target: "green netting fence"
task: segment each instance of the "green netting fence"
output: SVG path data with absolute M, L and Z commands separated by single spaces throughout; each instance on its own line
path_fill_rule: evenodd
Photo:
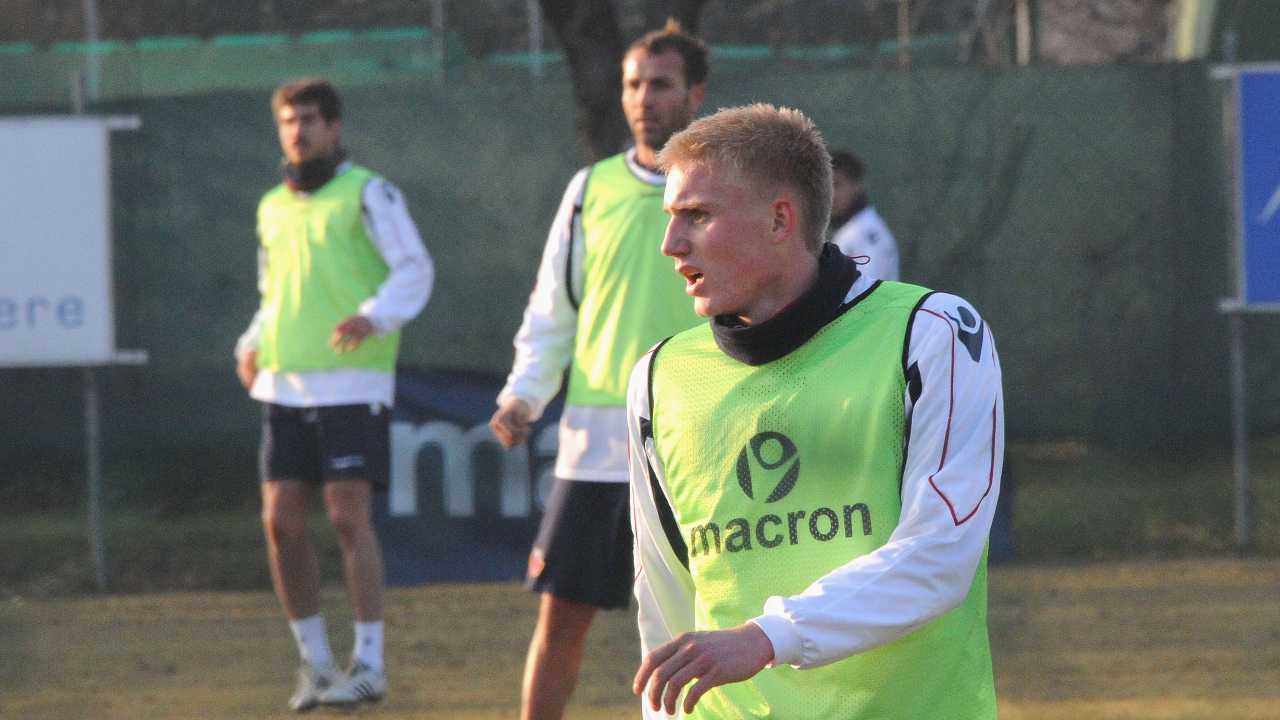
M 529 72 L 533 67 L 563 69 L 563 56 L 559 51 L 494 53 L 469 60 L 456 33 L 436 33 L 422 26 L 355 31 L 342 29 L 317 31 L 299 35 L 275 33 L 223 35 L 206 38 L 191 36 L 146 37 L 131 41 L 63 42 L 42 48 L 28 42 L 0 43 L 0 107 L 64 107 L 69 103 L 75 83 L 86 82 L 89 98 L 106 101 L 236 90 L 269 89 L 288 79 L 306 75 L 322 75 L 343 86 L 415 80 L 441 80 L 443 76 L 460 74 L 463 69 Z M 725 45 L 712 48 L 714 62 L 747 66 L 778 63 L 838 65 L 853 67 L 892 61 L 898 51 L 898 42 L 890 42 L 802 47 L 773 47 L 765 45 Z M 916 35 L 909 44 L 914 65 L 955 64 L 958 38 L 953 34 Z
M 763 100 L 802 108 L 814 118 L 832 146 L 852 147 L 867 160 L 872 198 L 899 239 L 905 278 L 966 296 L 983 311 L 997 338 L 1004 370 L 1009 435 L 1015 439 L 1079 439 L 1115 446 L 1173 447 L 1227 442 L 1226 326 L 1215 305 L 1229 290 L 1228 223 L 1218 90 L 1201 64 L 1005 70 L 945 69 L 881 72 L 761 61 L 713 68 L 706 109 Z M 110 102 L 92 110 L 141 115 L 142 131 L 117 134 L 113 149 L 118 345 L 149 350 L 149 367 L 106 371 L 106 425 L 118 462 L 139 462 L 166 451 L 177 457 L 230 458 L 251 469 L 257 412 L 235 381 L 230 351 L 256 306 L 254 212 L 259 195 L 276 181 L 277 153 L 266 88 Z M 526 77 L 435 85 L 410 79 L 347 88 L 345 132 L 351 155 L 401 186 L 437 265 L 437 285 L 428 307 L 405 331 L 402 359 L 408 365 L 468 367 L 503 373 L 512 361 L 511 340 L 532 284 L 550 218 L 580 158 L 573 142 L 573 91 L 562 77 L 536 82 Z M 81 424 L 76 374 L 63 370 L 0 370 L 6 401 L 0 408 L 0 466 L 14 468 L 62 461 L 78 468 Z M 1280 430 L 1280 324 L 1273 318 L 1250 318 L 1250 412 L 1255 431 Z
M 433 76 L 460 62 L 460 46 L 455 35 L 442 37 L 421 26 L 358 31 L 344 30 L 319 31 L 296 36 L 281 34 L 222 35 L 206 39 L 190 36 L 145 37 L 135 41 L 65 42 L 40 49 L 29 43 L 0 43 L 0 74 L 7 79 L 0 86 L 0 106 L 65 106 L 76 75 L 98 84 L 90 94 L 104 100 L 205 93 L 216 91 L 269 88 L 294 77 L 321 74 L 344 86 Z

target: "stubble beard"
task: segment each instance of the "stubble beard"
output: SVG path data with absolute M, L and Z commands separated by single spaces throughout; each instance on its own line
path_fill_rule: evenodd
M 682 112 L 677 116 L 672 117 L 670 122 L 664 123 L 662 127 L 654 132 L 654 137 L 644 137 L 643 133 L 636 131 L 636 138 L 638 142 L 642 141 L 646 146 L 652 149 L 655 155 L 661 151 L 673 136 L 688 126 L 692 120 L 690 112 Z

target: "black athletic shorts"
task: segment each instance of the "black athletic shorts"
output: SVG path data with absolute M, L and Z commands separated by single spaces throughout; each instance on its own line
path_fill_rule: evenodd
M 631 598 L 634 580 L 629 504 L 629 488 L 628 483 L 579 481 L 556 479 L 529 560 L 526 589 L 606 609 L 627 607 Z
M 389 409 L 377 404 L 368 404 L 298 408 L 265 403 L 263 411 L 260 468 L 262 480 L 300 480 L 314 485 L 329 480 L 363 479 L 371 482 L 376 490 L 385 490 L 389 474 Z

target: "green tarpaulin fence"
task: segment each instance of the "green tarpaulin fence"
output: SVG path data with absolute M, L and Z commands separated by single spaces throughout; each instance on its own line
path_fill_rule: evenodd
M 721 62 L 714 67 L 706 108 L 764 100 L 801 108 L 815 118 L 831 145 L 855 148 L 867 160 L 872 198 L 899 239 L 905 278 L 964 295 L 983 311 L 997 338 L 1005 373 L 1008 431 L 1013 439 L 1076 438 L 1113 445 L 1173 446 L 1227 442 L 1225 323 L 1214 308 L 1228 290 L 1228 225 L 1218 92 L 1203 65 L 1159 65 L 1001 70 L 925 69 L 907 73 Z M 277 148 L 265 89 L 106 103 L 93 110 L 141 115 L 142 131 L 115 137 L 113 164 L 119 345 L 149 350 L 148 368 L 107 370 L 105 410 L 110 446 L 133 453 L 156 448 L 251 455 L 256 438 L 255 410 L 235 381 L 230 351 L 256 306 L 253 212 L 259 195 L 276 181 Z M 403 189 L 437 265 L 437 287 L 425 313 L 405 331 L 402 362 L 417 366 L 461 366 L 504 372 L 552 213 L 580 158 L 573 145 L 573 93 L 563 77 L 534 84 L 527 76 L 480 84 L 398 81 L 347 88 L 345 134 L 353 157 L 385 174 Z M 79 409 L 68 371 L 0 370 L 6 401 L 0 408 L 0 462 L 6 467 L 50 457 L 79 457 Z M 1251 317 L 1251 425 L 1260 432 L 1280 428 L 1276 320 Z

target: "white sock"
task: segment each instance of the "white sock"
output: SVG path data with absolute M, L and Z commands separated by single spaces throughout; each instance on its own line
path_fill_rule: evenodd
M 366 665 L 375 670 L 381 670 L 383 666 L 383 645 L 384 625 L 383 621 L 369 622 L 358 622 L 354 622 L 355 630 L 355 643 L 352 654 L 354 659 Z
M 328 641 L 323 615 L 317 614 L 306 618 L 288 621 L 302 660 L 314 667 L 328 667 L 333 665 L 333 656 Z

